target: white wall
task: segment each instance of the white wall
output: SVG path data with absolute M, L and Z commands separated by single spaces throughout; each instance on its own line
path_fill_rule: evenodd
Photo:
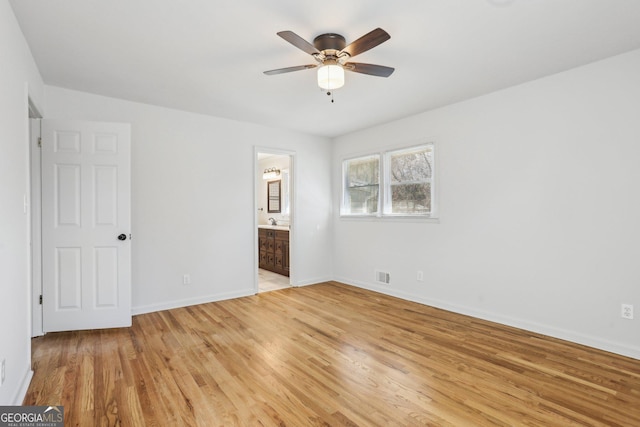
M 340 219 L 335 208 L 334 274 L 338 280 L 439 307 L 509 324 L 640 358 L 640 204 L 640 51 L 636 51 L 495 93 L 337 138 L 334 142 L 333 178 L 334 203 L 340 203 L 340 161 L 347 156 L 396 145 L 431 139 L 436 142 L 440 212 L 440 223 L 361 221 Z M 377 286 L 373 281 L 375 268 L 390 270 L 392 279 L 388 287 Z M 636 320 L 621 319 L 621 303 L 635 304 Z M 424 282 L 416 281 L 416 271 L 424 270 Z
M 0 71 L 0 158 L 0 361 L 6 360 L 6 381 L 0 388 L 0 405 L 21 404 L 31 376 L 31 356 L 30 337 L 31 331 L 30 310 L 29 217 L 24 211 L 24 197 L 29 195 L 28 136 L 28 95 L 37 106 L 41 105 L 43 87 L 41 78 L 8 1 L 2 0 L 0 4 Z
M 254 226 L 255 146 L 294 151 L 299 165 L 297 174 L 298 196 L 296 232 L 292 246 L 292 269 L 295 273 L 294 285 L 325 281 L 331 274 L 330 195 L 330 143 L 328 139 L 255 125 L 46 86 L 47 117 L 88 120 L 127 122 L 132 124 L 132 215 L 133 301 L 134 314 L 183 305 L 254 294 L 254 259 L 257 231 Z M 191 274 L 191 285 L 183 285 L 183 274 Z

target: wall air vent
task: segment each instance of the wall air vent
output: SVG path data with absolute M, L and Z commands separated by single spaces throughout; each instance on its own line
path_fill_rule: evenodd
M 390 274 L 391 273 L 377 270 L 375 272 L 375 281 L 382 284 L 389 284 L 390 282 Z

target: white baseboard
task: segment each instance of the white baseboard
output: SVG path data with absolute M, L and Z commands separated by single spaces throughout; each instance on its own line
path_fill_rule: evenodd
M 377 292 L 410 301 L 457 313 L 537 333 L 605 351 L 640 360 L 640 347 L 609 341 L 600 337 L 589 336 L 581 333 L 531 321 L 480 310 L 443 301 L 424 297 L 395 290 L 388 287 L 374 285 L 369 283 L 353 281 L 339 276 L 333 280 L 349 285 Z
M 12 403 L 15 406 L 19 406 L 23 405 L 24 400 L 28 391 L 29 386 L 34 374 L 33 370 L 28 369 L 26 372 L 20 385 L 20 387 L 17 391 Z
M 179 300 L 175 300 L 162 303 L 133 307 L 132 308 L 132 315 L 137 315 L 172 309 L 213 302 L 220 301 L 253 295 L 255 294 L 255 290 L 252 288 L 240 291 L 216 294 Z
M 132 307 L 132 315 L 137 315 L 172 309 L 213 302 L 255 295 L 255 289 L 246 289 L 241 291 L 217 294 L 179 300 L 170 301 L 162 303 L 154 304 Z M 332 277 L 323 277 L 319 278 L 311 279 L 296 282 L 291 285 L 297 287 L 307 286 L 324 282 L 331 281 Z
M 257 294 L 254 288 L 233 292 L 216 294 L 179 300 L 175 300 L 161 303 L 139 306 L 132 307 L 132 315 L 137 315 L 172 309 L 201 304 L 237 298 L 248 296 Z M 311 279 L 296 282 L 291 285 L 295 287 L 307 286 L 332 280 L 330 277 L 323 277 L 319 278 Z
M 342 277 L 333 278 L 329 277 L 321 277 L 297 282 L 292 286 L 302 287 L 334 280 L 349 285 L 373 291 L 449 311 L 549 336 L 640 360 L 640 347 L 623 344 L 569 330 L 548 325 L 476 309 L 471 307 L 463 306 L 400 291 L 387 287 L 364 282 L 355 281 Z M 132 314 L 136 315 L 224 300 L 247 296 L 256 294 L 254 289 L 247 289 L 242 291 L 211 295 L 131 308 Z
M 308 279 L 300 281 L 296 281 L 293 285 L 293 286 L 298 287 L 307 286 L 321 283 L 334 280 L 330 277 L 320 277 L 316 278 Z

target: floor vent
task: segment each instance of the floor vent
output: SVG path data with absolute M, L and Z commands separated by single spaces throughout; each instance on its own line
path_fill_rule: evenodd
M 389 272 L 379 271 L 375 270 L 375 278 L 376 282 L 384 284 L 389 284 L 390 282 L 390 274 Z

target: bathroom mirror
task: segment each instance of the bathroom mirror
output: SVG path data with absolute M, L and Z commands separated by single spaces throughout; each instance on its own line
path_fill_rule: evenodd
M 281 213 L 281 180 L 275 181 L 269 181 L 267 184 L 267 209 L 268 213 Z

